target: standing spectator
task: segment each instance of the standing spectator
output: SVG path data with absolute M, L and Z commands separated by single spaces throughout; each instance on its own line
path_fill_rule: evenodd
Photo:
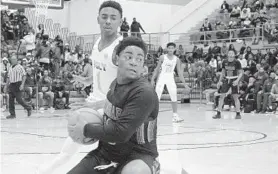
M 44 29 L 44 25 L 43 24 L 39 24 L 37 29 L 37 33 L 36 38 L 38 38 L 42 39 L 42 37 L 45 33 Z
M 53 44 L 51 49 L 53 53 L 52 57 L 53 61 L 54 75 L 55 78 L 59 75 L 60 71 L 60 66 L 62 61 L 63 45 L 63 41 L 58 38 L 57 37 Z
M 84 70 L 82 74 L 81 75 L 81 76 L 86 78 L 87 79 L 91 79 L 93 76 L 93 68 L 91 64 L 90 66 L 89 59 L 84 59 L 84 64 L 85 64 L 84 66 Z M 89 85 L 87 86 L 88 85 L 84 85 L 87 87 L 85 87 L 84 91 L 86 92 L 87 96 L 89 96 L 91 91 L 91 87 L 93 86 Z
M 51 49 L 50 44 L 48 40 L 48 36 L 43 36 L 43 40 L 41 45 L 38 50 L 35 57 L 39 60 L 39 62 L 45 69 L 49 69 L 50 59 L 50 51 Z
M 16 99 L 18 103 L 24 107 L 27 111 L 27 115 L 30 116 L 31 116 L 31 106 L 28 105 L 23 101 L 22 96 L 22 91 L 24 88 L 26 77 L 26 73 L 24 69 L 21 65 L 18 64 L 16 56 L 12 56 L 10 60 L 11 64 L 11 68 L 10 68 L 8 73 L 7 84 L 6 89 L 8 86 L 9 92 L 9 109 L 10 115 L 5 118 L 9 119 L 13 119 L 16 118 L 15 107 L 15 105 L 14 100 Z
M 24 18 L 20 26 L 19 27 L 20 35 L 20 39 L 21 39 L 28 34 L 31 28 L 28 22 L 28 19 L 26 18 Z
M 265 113 L 267 110 L 267 106 L 271 106 L 272 105 L 269 99 L 270 94 L 272 86 L 273 86 L 275 78 L 276 78 L 276 76 L 274 72 L 272 72 L 269 77 L 264 83 L 263 88 L 262 86 L 262 91 L 258 92 L 257 97 L 257 110 L 256 112 L 258 113 L 262 111 L 262 113 Z
M 126 18 L 125 16 L 122 24 L 120 30 L 121 31 L 124 38 L 127 37 L 128 37 L 128 32 L 130 28 L 129 29 L 129 25 L 127 21 L 126 22 Z
M 136 21 L 136 18 L 133 18 L 133 21 L 130 28 L 131 28 L 131 35 L 133 36 L 137 36 L 135 37 L 141 38 L 140 29 L 145 33 L 146 33 L 139 22 Z

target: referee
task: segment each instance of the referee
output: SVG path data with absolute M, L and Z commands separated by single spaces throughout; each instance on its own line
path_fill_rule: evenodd
M 7 86 L 9 90 L 9 109 L 10 115 L 5 118 L 9 119 L 13 119 L 16 118 L 15 109 L 15 105 L 14 101 L 16 97 L 17 102 L 21 105 L 27 110 L 28 116 L 32 115 L 31 114 L 31 106 L 30 106 L 23 101 L 22 96 L 22 91 L 24 88 L 24 86 L 26 78 L 26 73 L 24 69 L 21 65 L 17 63 L 17 58 L 16 56 L 12 56 L 10 59 L 11 65 L 10 69 L 9 69 L 7 81 Z

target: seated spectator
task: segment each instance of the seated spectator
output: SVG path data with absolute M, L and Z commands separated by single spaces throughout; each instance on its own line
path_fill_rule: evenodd
M 256 96 L 255 89 L 255 84 L 256 80 L 254 76 L 250 76 L 249 79 L 249 83 L 247 85 L 246 90 L 243 96 L 242 95 L 243 100 L 241 101 L 243 104 L 244 109 L 248 104 L 250 106 L 246 108 L 248 109 L 243 112 L 249 113 L 254 110 L 256 106 L 255 105 Z
M 269 101 L 269 98 L 272 86 L 273 86 L 276 76 L 274 72 L 272 72 L 267 80 L 265 81 L 261 91 L 257 93 L 257 109 L 256 113 L 263 112 L 261 113 L 265 113 L 267 110 L 267 106 L 271 106 L 272 104 L 270 99 Z
M 22 44 L 22 45 L 26 47 L 26 52 L 28 53 L 32 53 L 32 52 L 35 48 L 35 31 L 32 29 L 31 28 L 27 35 L 23 37 L 24 38 L 20 40 Z
M 229 47 L 228 51 L 232 50 L 235 51 L 235 52 L 237 56 L 237 50 L 236 52 L 235 48 L 233 44 L 230 44 Z
M 259 67 L 258 72 L 255 73 L 254 76 L 256 78 L 255 87 L 255 92 L 258 93 L 261 89 L 262 91 L 262 87 L 266 79 L 268 79 L 268 75 L 266 71 L 265 72 L 266 67 Z M 257 65 L 259 65 L 258 63 Z
M 239 6 L 235 5 L 234 6 L 232 9 L 230 16 L 232 18 L 239 18 L 240 16 L 241 10 Z
M 226 57 L 226 56 L 228 53 L 228 48 L 225 41 L 224 40 L 221 50 L 221 57 L 224 57 L 222 58 Z
M 229 4 L 225 1 L 223 1 L 223 5 L 222 3 L 220 13 L 224 13 L 225 11 L 229 11 L 230 9 Z
M 242 68 L 246 68 L 247 66 L 247 61 L 244 57 L 243 59 L 243 55 L 239 55 L 239 59 L 238 59 L 241 64 L 241 65 Z
M 269 98 L 270 101 L 268 102 L 271 102 L 271 105 L 269 106 L 270 110 L 275 111 L 276 111 L 277 107 L 278 97 L 278 78 L 276 77 L 275 83 L 273 85 L 271 89 L 270 95 Z
M 49 107 L 50 111 L 51 112 L 55 111 L 54 110 L 53 108 L 54 92 L 53 94 L 51 87 L 52 89 L 52 80 L 49 76 L 48 74 L 49 74 L 48 70 L 44 70 L 43 77 L 39 80 L 38 91 L 39 91 L 38 98 L 39 102 L 38 104 L 40 108 L 40 111 L 43 112 L 43 110 L 47 110 Z M 47 99 L 47 106 L 45 109 L 43 103 L 43 99 Z
M 254 61 L 254 53 L 253 55 L 252 50 L 250 46 L 248 46 L 247 48 L 246 46 L 245 52 L 244 50 L 243 56 L 246 60 L 247 59 L 250 57 L 250 53 Z
M 249 82 L 250 70 L 249 68 L 243 68 L 244 72 L 242 79 L 242 82 L 246 84 L 250 83 Z
M 247 83 L 244 81 L 240 81 L 239 84 L 239 98 L 241 106 L 241 109 L 244 108 L 245 104 L 246 106 L 246 101 L 245 99 L 247 94 L 246 93 L 247 86 L 248 82 Z
M 68 60 L 63 69 L 64 75 L 67 76 L 67 74 L 75 74 L 75 70 L 76 70 L 75 66 L 73 62 L 73 59 L 72 58 Z
M 209 63 L 209 64 L 212 68 L 214 73 L 215 71 L 216 73 L 217 67 L 217 56 L 215 55 L 211 60 Z
M 215 28 L 216 30 L 220 30 L 216 32 L 216 35 L 217 39 L 225 39 L 229 38 L 230 32 L 225 30 L 227 30 L 227 28 L 224 23 L 220 22 L 217 22 Z
M 33 70 L 29 67 L 27 68 L 26 69 L 26 76 L 25 85 L 23 91 L 25 92 L 26 96 L 24 97 L 25 101 L 31 104 L 32 104 L 32 105 L 34 109 L 34 103 L 33 105 L 31 100 L 32 98 L 35 94 L 36 84 L 36 80 L 34 72 L 31 71 Z
M 214 46 L 211 50 L 211 53 L 217 56 L 221 54 L 221 47 L 217 45 L 217 42 L 214 42 Z
M 205 79 L 205 75 L 204 72 L 205 74 L 205 69 L 203 68 L 204 64 L 203 62 L 197 62 L 196 64 L 197 70 L 195 74 L 196 79 L 196 83 L 197 87 L 203 87 L 204 84 L 203 83 Z
M 249 18 L 251 18 L 251 14 L 249 10 L 245 8 L 243 9 L 242 10 L 240 14 L 240 18 L 243 22 L 244 21 Z
M 212 31 L 212 26 L 208 19 L 209 18 L 206 18 L 200 30 L 200 31 L 205 32 L 205 34 L 201 36 L 200 40 L 210 40 L 211 38 L 211 34 L 207 34 L 206 32 L 208 31 Z
M 54 108 L 57 109 L 70 109 L 69 104 L 69 92 L 67 92 L 65 88 L 65 84 L 63 80 L 62 81 L 61 77 L 57 77 L 57 80 L 54 81 L 52 90 L 54 94 Z M 65 98 L 65 102 L 61 99 Z
M 183 55 L 184 57 L 185 52 L 182 46 L 183 45 L 179 45 L 179 47 L 177 51 L 178 56 L 180 59 Z

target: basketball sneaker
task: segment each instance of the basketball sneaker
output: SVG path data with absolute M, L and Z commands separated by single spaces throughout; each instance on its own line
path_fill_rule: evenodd
M 172 121 L 176 123 L 178 123 L 184 121 L 184 119 L 182 119 L 176 112 L 175 114 L 174 112 Z

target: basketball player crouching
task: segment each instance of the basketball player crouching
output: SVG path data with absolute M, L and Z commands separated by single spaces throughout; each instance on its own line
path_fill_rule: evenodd
M 132 37 L 128 37 L 121 42 L 117 48 L 116 54 L 118 67 L 117 77 L 112 83 L 105 102 L 103 119 L 104 123 L 99 125 L 78 120 L 75 126 L 69 128 L 69 134 L 74 141 L 78 141 L 81 137 L 99 139 L 99 147 L 91 152 L 75 167 L 67 174 L 105 174 L 109 173 L 122 174 L 155 174 L 159 163 L 155 160 L 158 155 L 156 140 L 157 136 L 157 119 L 159 102 L 155 91 L 151 85 L 142 75 L 144 68 L 144 62 L 146 54 L 146 47 L 143 41 L 137 38 Z M 116 163 L 119 166 L 112 165 Z
M 166 84 L 170 97 L 171 97 L 173 113 L 173 122 L 180 122 L 184 120 L 178 116 L 177 111 L 177 88 L 174 77 L 174 73 L 175 67 L 177 67 L 177 71 L 180 79 L 185 87 L 186 93 L 189 93 L 191 89 L 188 86 L 185 82 L 185 81 L 182 70 L 181 69 L 181 65 L 180 61 L 178 57 L 174 55 L 174 52 L 176 48 L 176 44 L 171 42 L 167 44 L 167 54 L 163 55 L 161 55 L 157 66 L 154 72 L 151 82 L 154 87 L 156 77 L 158 76 L 158 79 L 156 85 L 156 92 L 158 96 L 159 100 L 160 100 L 164 87 Z M 161 70 L 160 74 L 159 75 L 160 68 Z
M 228 59 L 225 59 L 222 63 L 222 72 L 218 83 L 217 86 L 218 90 L 220 87 L 220 93 L 221 93 L 219 101 L 218 109 L 217 114 L 212 118 L 217 119 L 221 118 L 221 113 L 224 102 L 224 100 L 228 92 L 230 91 L 233 98 L 235 102 L 236 115 L 235 119 L 241 119 L 240 111 L 239 90 L 239 82 L 241 79 L 243 75 L 243 71 L 241 65 L 239 61 L 235 59 L 235 51 L 231 49 L 228 53 Z

